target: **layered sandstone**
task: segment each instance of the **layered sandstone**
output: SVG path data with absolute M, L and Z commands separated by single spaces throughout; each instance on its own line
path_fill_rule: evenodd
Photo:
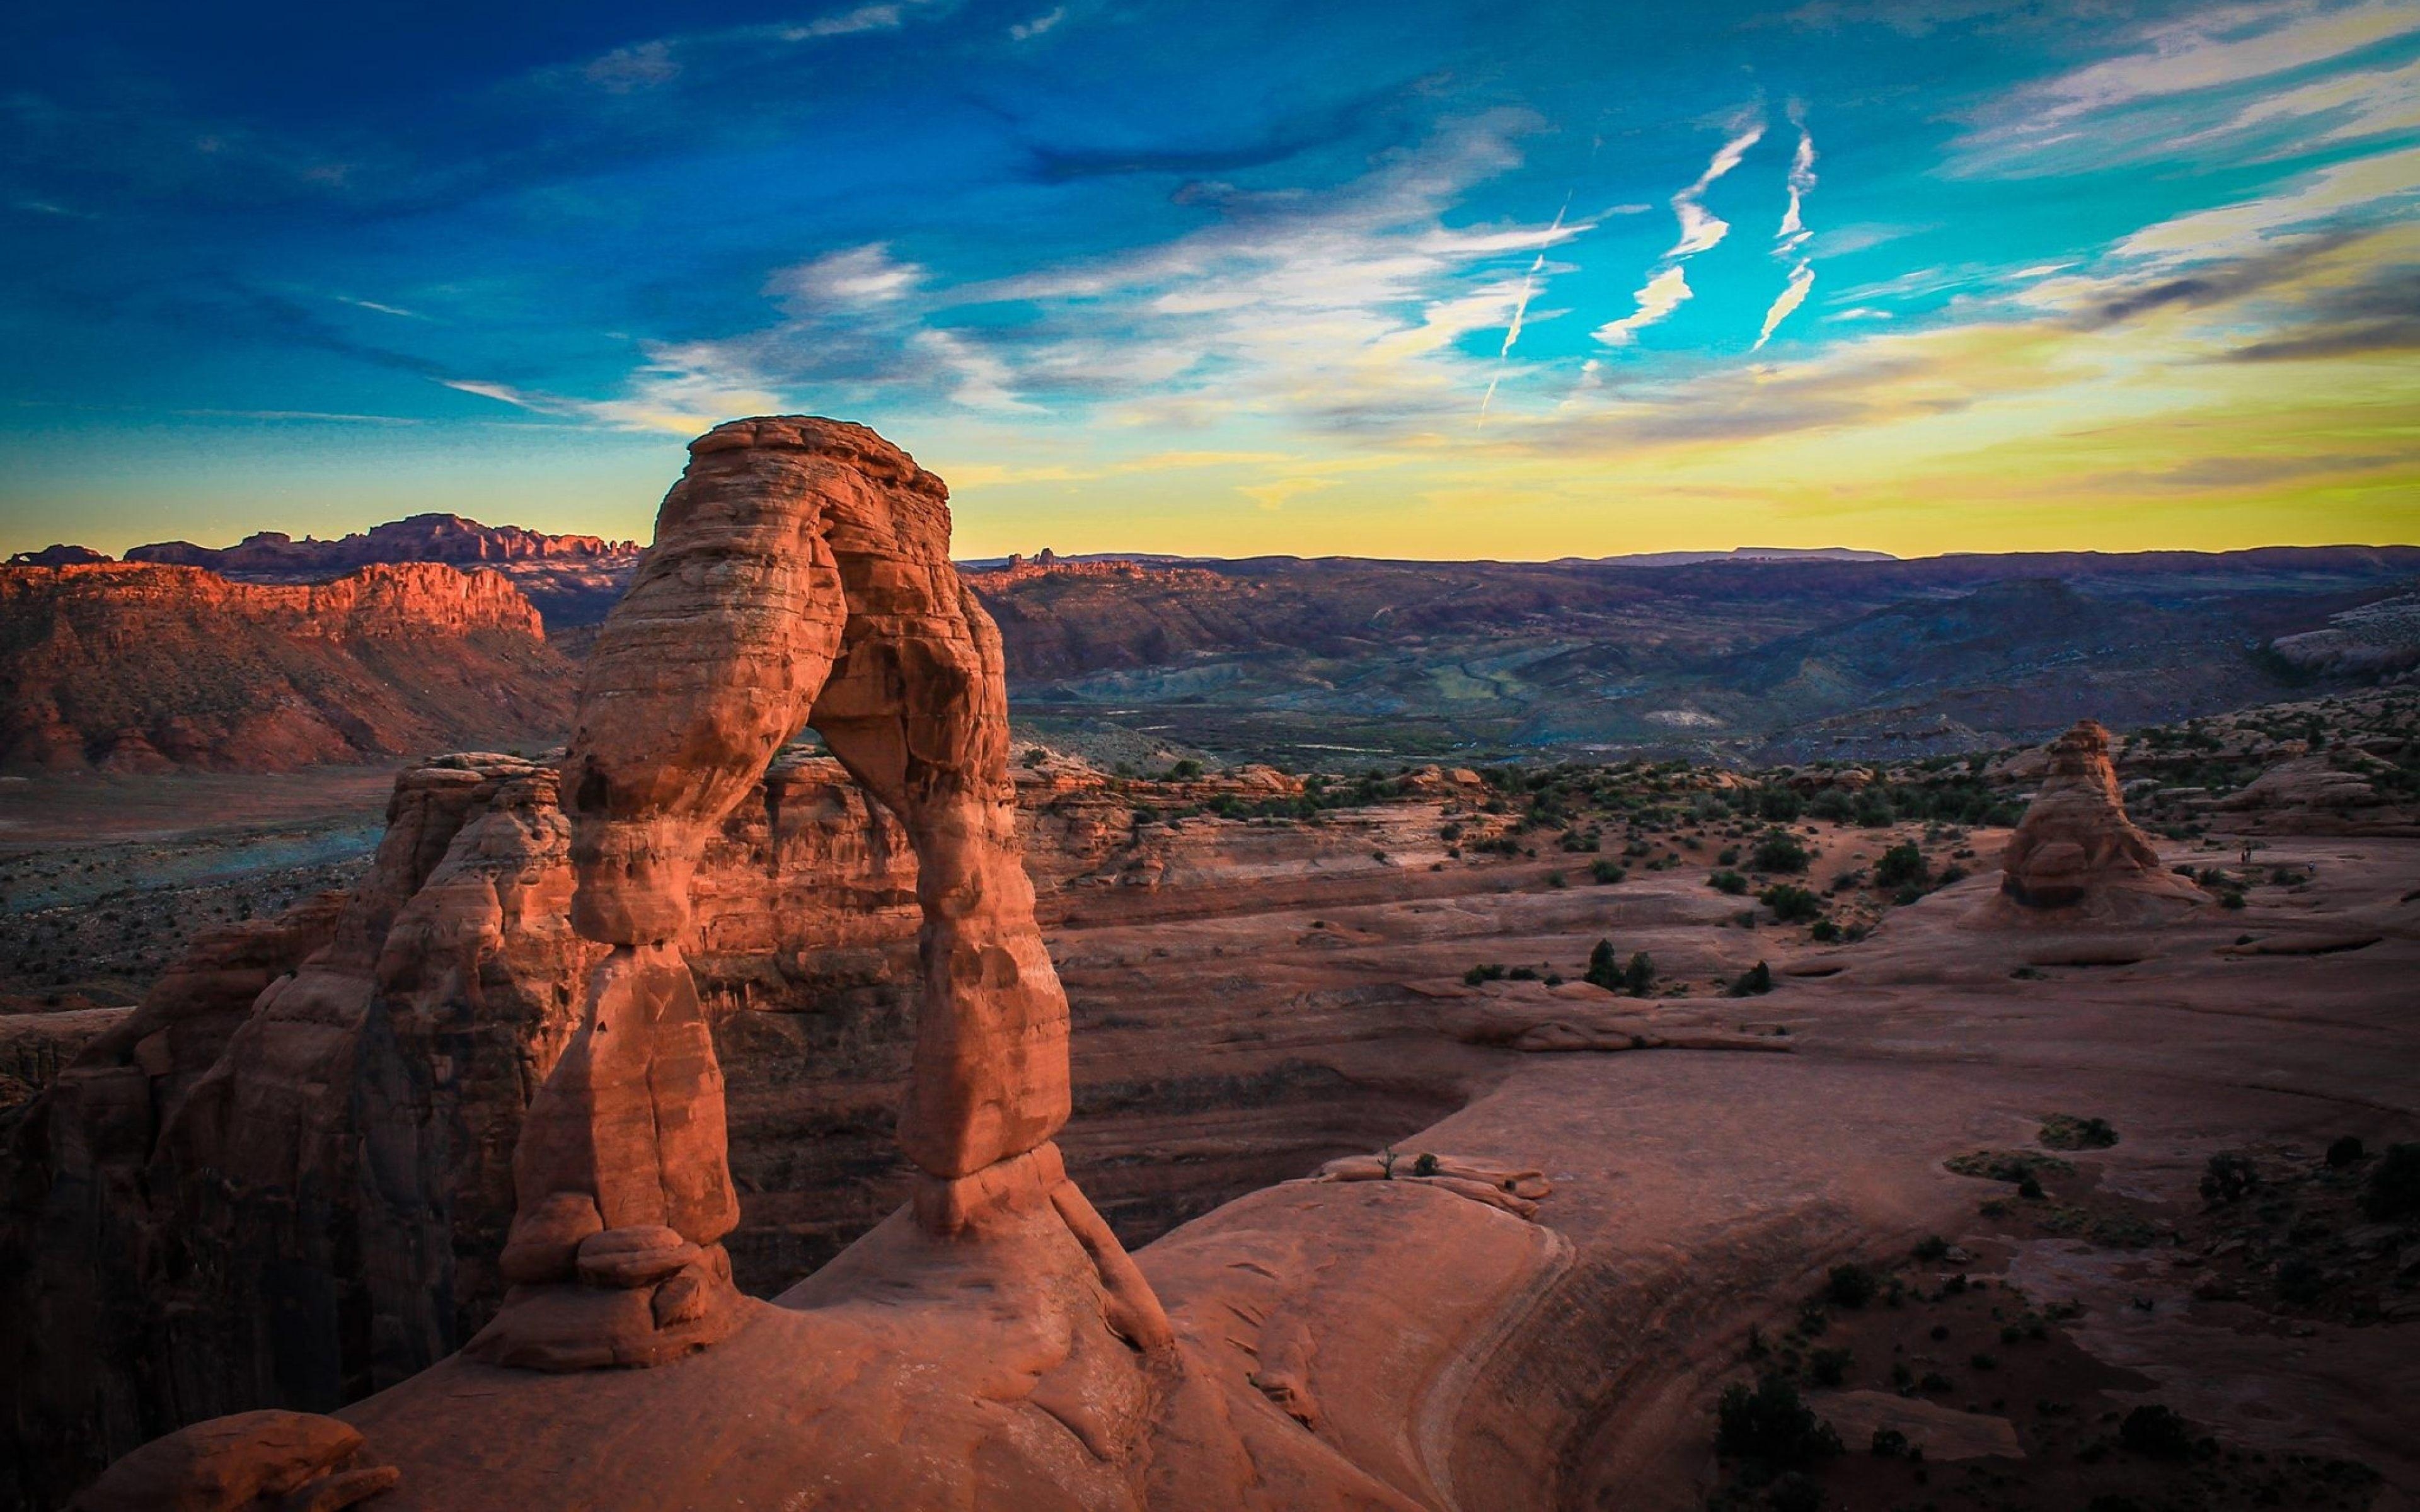
M 497 574 L 418 563 L 367 566 L 330 582 L 285 586 L 235 583 L 199 568 L 116 563 L 0 569 L 0 765 L 23 770 L 288 770 L 314 763 L 357 761 L 481 742 L 547 742 L 560 733 L 568 711 L 568 665 L 547 645 L 536 610 Z
M 2165 870 L 2150 840 L 2127 816 L 2110 755 L 2110 733 L 2097 722 L 2083 719 L 2045 748 L 2047 765 L 2040 789 L 2003 852 L 2000 899 L 2024 910 L 2065 916 L 2134 915 L 2172 903 L 2189 904 L 2203 901 L 2197 888 Z
M 784 416 L 726 424 L 691 443 L 692 463 L 664 501 L 651 555 L 598 636 L 564 768 L 577 877 L 572 925 L 610 952 L 590 980 L 584 1022 L 531 1106 L 514 1159 L 519 1209 L 504 1261 L 517 1288 L 471 1350 L 481 1358 L 556 1368 L 653 1363 L 721 1337 L 741 1313 L 721 1241 L 738 1222 L 727 1161 L 722 1076 L 678 939 L 690 929 L 691 883 L 709 836 L 761 779 L 773 755 L 809 720 L 852 776 L 902 822 L 918 859 L 922 1008 L 899 1140 L 923 1176 L 913 1209 L 927 1232 L 947 1236 L 994 1220 L 995 1211 L 1056 1211 L 1083 1242 L 1140 1345 L 1165 1342 L 1156 1305 L 1047 1144 L 1070 1110 L 1066 1000 L 1043 946 L 1017 846 L 1000 637 L 950 564 L 946 488 L 864 427 Z M 596 1246 L 643 1244 L 657 1261 L 619 1288 L 598 1288 L 588 1258 Z M 650 1311 L 623 1299 L 652 1286 Z

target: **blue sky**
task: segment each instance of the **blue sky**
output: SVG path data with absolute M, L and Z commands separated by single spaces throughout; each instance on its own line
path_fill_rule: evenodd
M 1962 0 L 1813 0 L 1785 5 L 1141 5 L 1095 0 L 883 0 L 822 6 L 16 7 L 0 31 L 0 547 L 228 539 L 257 527 L 331 534 L 419 509 L 642 537 L 688 436 L 731 415 L 796 409 L 873 423 L 954 484 L 962 555 L 1035 548 L 1536 557 L 1751 543 L 1869 545 L 1900 551 L 2418 539 L 2420 0 L 2180 7 Z

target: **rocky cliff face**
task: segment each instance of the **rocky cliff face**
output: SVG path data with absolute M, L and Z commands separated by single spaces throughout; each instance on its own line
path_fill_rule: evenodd
M 320 762 L 349 762 L 475 742 L 551 742 L 567 722 L 571 668 L 547 646 L 537 610 L 502 576 L 430 563 L 368 565 L 332 581 L 304 585 L 245 585 L 194 567 L 116 563 L 0 569 L 0 765 L 23 770 L 284 770 Z
M 88 1045 L 19 1126 L 0 1262 L 16 1289 L 0 1306 L 18 1332 L 0 1342 L 13 1432 L 38 1461 L 85 1473 L 150 1436 L 202 1416 L 266 1405 L 326 1409 L 402 1379 L 468 1340 L 502 1301 L 501 1255 L 514 1207 L 511 1156 L 529 1101 L 570 1037 L 583 982 L 605 949 L 570 930 L 571 847 L 551 769 L 503 755 L 449 756 L 399 776 L 374 871 L 355 891 L 204 936 L 123 1024 Z M 817 1267 L 906 1200 L 913 1176 L 894 1139 L 923 995 L 916 949 L 918 866 L 905 828 L 828 757 L 782 758 L 707 838 L 691 887 L 686 954 L 726 1078 L 731 1171 L 741 1211 L 727 1243 L 742 1288 L 764 1295 Z M 1317 1044 L 1239 1032 L 1176 1059 L 1114 1004 L 1163 995 L 1150 981 L 1083 969 L 1101 1032 L 1078 1043 L 1069 1160 L 1129 1242 L 1448 1105 L 1450 1094 L 1396 1072 L 1386 1088 L 1357 1089 Z M 1143 823 L 1097 774 L 1057 764 L 1017 770 L 1018 826 L 1047 916 L 1217 911 L 1272 898 L 1321 868 L 1358 868 L 1387 886 L 1369 852 L 1408 841 L 1343 822 L 1317 830 Z M 1188 800 L 1281 795 L 1297 783 L 1251 769 L 1187 785 Z M 1372 1031 L 1327 1025 L 1319 1033 L 1343 1049 Z M 1280 980 L 1255 1015 L 1303 987 Z M 1434 828 L 1433 807 L 1400 821 Z
M 627 587 L 642 551 L 636 542 L 582 534 L 553 534 L 513 526 L 490 526 L 452 514 L 431 513 L 386 523 L 334 540 L 294 539 L 283 532 L 258 532 L 231 548 L 213 548 L 180 541 L 130 548 L 126 561 L 203 567 L 238 581 L 302 582 L 328 579 L 369 564 L 426 562 L 489 568 L 504 576 L 538 607 L 553 629 L 592 625 L 601 620 Z

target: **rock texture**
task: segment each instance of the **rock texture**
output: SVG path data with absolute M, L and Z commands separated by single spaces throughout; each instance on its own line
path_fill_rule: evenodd
M 663 504 L 650 558 L 598 635 L 565 766 L 575 872 L 574 928 L 611 951 L 590 980 L 584 1023 L 530 1109 L 514 1162 L 520 1211 L 505 1257 L 528 1276 L 470 1349 L 479 1358 L 555 1367 L 651 1363 L 713 1341 L 739 1314 L 720 1241 L 738 1221 L 727 1163 L 722 1076 L 678 941 L 690 929 L 692 882 L 708 838 L 809 720 L 854 777 L 902 822 L 918 859 L 923 1000 L 900 1143 L 926 1178 L 914 1208 L 929 1231 L 954 1234 L 996 1208 L 1061 1208 L 1115 1291 L 1123 1251 L 1064 1177 L 1049 1141 L 1070 1110 L 1066 1002 L 1042 941 L 1017 849 L 1000 638 L 950 563 L 946 487 L 868 429 L 817 419 L 783 417 L 730 423 L 691 443 L 692 462 Z M 653 1318 L 628 1307 L 586 1267 L 590 1248 L 642 1228 L 673 1236 L 663 1263 L 630 1284 L 659 1285 Z M 604 1230 L 580 1242 L 580 1276 L 561 1263 L 561 1224 L 587 1222 L 592 1210 Z M 1165 1342 L 1147 1288 L 1123 1301 L 1151 1342 Z M 693 1301 L 667 1323 L 660 1299 L 676 1285 Z
M 2191 904 L 2203 900 L 2197 888 L 2165 871 L 2149 839 L 2128 819 L 2110 756 L 2110 732 L 2092 720 L 2082 720 L 2047 748 L 2047 768 L 2042 784 L 2003 853 L 2001 899 L 2024 910 L 2092 915 L 2138 912 L 2167 903 Z
M 355 892 L 206 935 L 127 1020 L 85 1047 L 16 1128 L 1 1249 L 9 1281 L 0 1360 L 14 1438 L 30 1447 L 28 1471 L 67 1477 L 153 1434 L 220 1412 L 272 1405 L 331 1408 L 427 1366 L 484 1320 L 504 1289 L 497 1267 L 511 1207 L 510 1156 L 527 1098 L 564 1048 L 582 982 L 597 952 L 568 932 L 568 826 L 553 803 L 553 772 L 510 757 L 455 758 L 404 774 L 389 810 L 389 829 L 370 876 Z M 38 1479 L 17 1489 L 39 1505 L 60 1484 Z
M 367 566 L 330 582 L 299 587 L 238 584 L 198 568 L 113 563 L 0 569 L 0 766 L 29 771 L 287 770 L 320 762 L 351 762 L 487 741 L 551 742 L 567 717 L 569 666 L 546 644 L 536 610 L 499 575 L 425 563 Z
M 402 1478 L 395 1467 L 365 1462 L 363 1434 L 334 1418 L 264 1409 L 218 1418 L 166 1435 L 121 1459 L 71 1504 L 73 1512 L 334 1512 L 392 1489 Z

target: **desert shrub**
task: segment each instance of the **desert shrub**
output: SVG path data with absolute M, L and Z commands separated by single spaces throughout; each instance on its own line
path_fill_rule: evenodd
M 1930 881 L 1930 867 L 1918 844 L 1913 841 L 1906 841 L 1886 849 L 1873 870 L 1876 885 L 1887 888 L 1898 888 L 1911 886 L 1921 887 Z
M 1854 820 L 1858 826 L 1868 828 L 1885 828 L 1895 823 L 1899 815 L 1887 796 L 1874 790 L 1869 790 L 1858 795 L 1854 805 Z
M 1803 1473 L 1792 1471 L 1784 1473 L 1773 1482 L 1767 1492 L 1766 1506 L 1773 1512 L 1822 1512 L 1824 1503 L 1824 1493 L 1820 1482 Z
M 1920 1260 L 1930 1262 L 1939 1261 L 1947 1256 L 1949 1245 L 1942 1236 L 1931 1235 L 1917 1243 L 1913 1250 L 1914 1257 Z
M 1751 863 L 1755 870 L 1791 873 L 1802 873 L 1807 870 L 1809 858 L 1807 850 L 1796 837 L 1784 831 L 1773 830 L 1760 838 L 1752 853 Z
M 1759 895 L 1759 901 L 1772 909 L 1778 919 L 1784 923 L 1805 922 L 1818 918 L 1822 913 L 1822 903 L 1818 895 L 1807 889 L 1784 883 L 1766 889 Z
M 2344 1135 L 2332 1142 L 2326 1152 L 2326 1165 L 2332 1169 L 2342 1169 L 2359 1163 L 2366 1153 L 2363 1140 L 2357 1135 Z
M 1812 1380 L 1819 1385 L 1838 1386 L 1845 1381 L 1847 1370 L 1854 1359 L 1853 1351 L 1845 1348 L 1828 1348 L 1815 1350 L 1809 1358 L 1809 1369 Z
M 1027 749 L 1023 754 L 1022 763 L 1027 768 L 1037 768 L 1044 764 L 1047 758 L 1046 750 L 1038 746 Z
M 2064 1160 L 2032 1151 L 1983 1149 L 1953 1157 L 1945 1162 L 1946 1168 L 1957 1174 L 2015 1184 L 2037 1177 L 2042 1173 L 2071 1174 L 2074 1167 Z
M 2153 1458 L 2182 1459 L 2192 1457 L 2195 1442 L 2192 1424 L 2163 1404 L 2153 1403 L 2134 1407 L 2120 1423 L 2119 1443 L 2127 1450 Z
M 1964 879 L 1970 873 L 1963 868 L 1954 862 L 1944 869 L 1935 879 L 1940 886 L 1946 887 Z
M 1797 819 L 1805 812 L 1806 803 L 1795 792 L 1784 787 L 1767 787 L 1758 794 L 1755 811 L 1769 823 L 1787 823 Z
M 1909 1457 L 1910 1442 L 1902 1431 L 1885 1425 L 1878 1425 L 1873 1432 L 1870 1444 L 1870 1452 L 1874 1457 L 1896 1458 Z
M 1827 789 L 1814 797 L 1809 803 L 1807 811 L 1814 817 L 1832 823 L 1845 823 L 1854 815 L 1854 804 L 1845 792 L 1838 789 Z
M 1740 851 L 1738 846 L 1727 846 L 1720 851 L 1717 857 L 1717 864 L 1722 867 L 1729 868 L 1735 866 L 1740 858 Z
M 1843 937 L 1841 929 L 1835 921 L 1827 918 L 1816 919 L 1810 929 L 1810 937 L 1818 943 L 1836 943 Z
M 1503 980 L 1507 974 L 1507 967 L 1500 964 L 1487 964 L 1471 966 L 1465 974 L 1464 980 L 1466 984 L 1475 986 L 1487 981 Z
M 1626 869 L 1618 863 L 1604 858 L 1590 863 L 1590 872 L 1591 880 L 1598 885 L 1610 885 L 1621 882 L 1626 877 Z
M 2262 1183 L 2257 1170 L 2247 1157 L 2234 1152 L 2222 1152 L 2210 1157 L 2198 1185 L 2199 1192 L 2207 1202 L 2230 1204 L 2239 1201 Z
M 1761 961 L 1731 983 L 1727 990 L 1727 995 L 1737 997 L 1763 995 L 1772 992 L 1773 982 L 1770 968 L 1766 963 Z
M 1425 1152 L 1417 1156 L 1413 1168 L 1413 1175 L 1419 1177 L 1432 1177 L 1437 1174 L 1439 1167 L 1438 1158 L 1432 1153 Z
M 1823 1292 L 1824 1298 L 1835 1304 L 1851 1308 L 1861 1308 L 1872 1300 L 1880 1291 L 1880 1279 L 1872 1270 L 1861 1264 L 1846 1263 L 1832 1268 L 1828 1273 Z
M 1548 872 L 1545 881 L 1549 889 L 1561 889 L 1567 887 L 1568 882 L 1564 873 L 1559 870 Z
M 1754 1461 L 1765 1469 L 1777 1471 L 1798 1468 L 1841 1453 L 1838 1435 L 1805 1404 L 1796 1388 L 1781 1373 L 1765 1374 L 1754 1388 L 1736 1382 L 1725 1388 L 1717 1405 L 1716 1451 L 1722 1456 Z
M 2306 1256 L 2290 1256 L 2279 1262 L 2275 1275 L 2280 1298 L 2290 1304 L 2305 1304 L 2319 1301 L 2328 1288 L 2327 1276 L 2320 1265 Z
M 1745 894 L 1748 889 L 1748 879 L 1737 871 L 1730 870 L 1720 870 L 1708 876 L 1707 885 L 1725 894 L 1736 896 Z
M 1644 950 L 1633 954 L 1623 969 L 1622 983 L 1625 990 L 1633 996 L 1644 996 L 1655 980 L 1656 971 L 1650 956 Z
M 1519 966 L 1511 969 L 1505 973 L 1507 980 L 1532 981 L 1541 980 L 1541 973 L 1535 968 L 1528 966 Z
M 2040 1141 L 2045 1148 L 2066 1150 L 2110 1148 L 2119 1141 L 2115 1128 L 2101 1117 L 2084 1118 L 2064 1114 L 2053 1114 L 2044 1119 L 2040 1134 Z
M 1204 770 L 1202 763 L 1196 759 L 1185 758 L 1173 763 L 1166 775 L 1171 779 L 1189 779 L 1201 777 Z
M 2420 1213 L 2420 1142 L 2392 1144 L 2371 1174 L 2361 1197 L 2362 1210 L 2374 1220 L 2388 1221 Z
M 1616 950 L 1609 939 L 1601 939 L 1592 949 L 1583 977 L 1585 981 L 1610 991 L 1620 991 L 1622 985 L 1621 968 Z

